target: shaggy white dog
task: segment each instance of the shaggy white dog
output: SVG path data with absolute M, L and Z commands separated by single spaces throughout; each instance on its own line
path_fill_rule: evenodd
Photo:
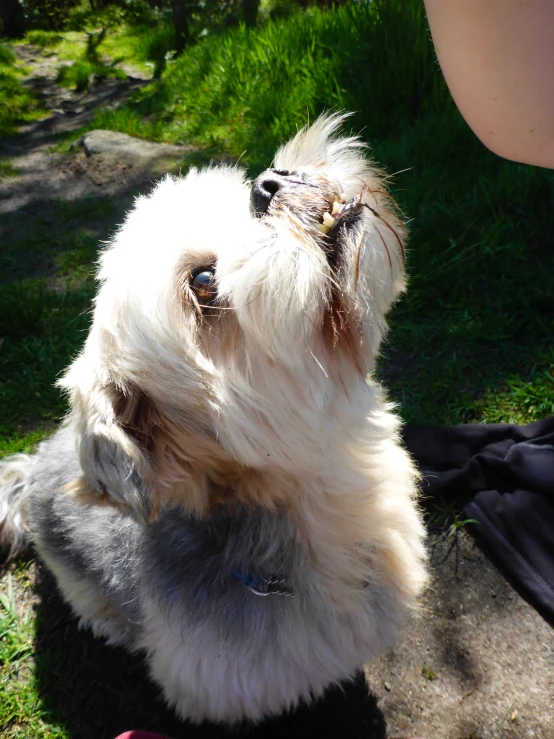
M 237 167 L 214 167 L 161 181 L 149 196 L 140 198 L 110 245 L 102 253 L 93 324 L 83 351 L 60 382 L 70 395 L 71 413 L 64 427 L 33 456 L 19 456 L 0 464 L 0 541 L 13 554 L 31 540 L 82 623 L 111 642 L 144 651 L 152 675 L 181 717 L 235 722 L 247 718 L 255 720 L 321 694 L 327 685 L 346 678 L 391 641 L 425 583 L 424 531 L 415 502 L 417 474 L 397 438 L 398 422 L 370 374 L 386 327 L 384 315 L 404 287 L 404 229 L 380 175 L 366 159 L 358 139 L 337 137 L 341 117 L 329 116 L 302 131 L 276 154 L 275 165 L 251 183 Z

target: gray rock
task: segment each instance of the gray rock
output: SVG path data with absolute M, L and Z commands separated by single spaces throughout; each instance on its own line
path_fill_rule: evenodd
M 93 157 L 99 155 L 106 157 L 129 162 L 140 168 L 156 169 L 160 166 L 168 168 L 182 160 L 189 148 L 182 146 L 163 144 L 142 140 L 123 133 L 106 130 L 94 130 L 86 133 L 71 145 L 70 152 L 82 149 L 87 157 Z

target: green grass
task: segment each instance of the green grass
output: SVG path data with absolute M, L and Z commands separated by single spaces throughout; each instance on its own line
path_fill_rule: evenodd
M 53 200 L 32 209 L 27 213 L 0 216 L 0 225 L 9 236 L 0 255 L 0 335 L 3 339 L 0 361 L 0 457 L 13 452 L 30 450 L 37 441 L 53 429 L 66 410 L 64 399 L 53 385 L 61 372 L 82 343 L 89 323 L 89 308 L 94 289 L 93 274 L 99 239 L 105 239 L 121 217 L 124 205 L 105 198 L 96 198 L 69 203 Z M 20 221 L 28 224 L 23 230 Z M 23 263 L 19 255 L 26 255 Z
M 84 57 L 87 43 L 87 37 L 85 32 L 77 31 L 66 31 L 59 34 L 60 39 L 55 48 L 55 52 L 58 57 L 65 61 L 75 61 Z M 29 43 L 33 43 L 29 38 L 29 33 L 24 41 Z
M 437 680 L 437 676 L 433 669 L 428 667 L 424 664 L 421 668 L 421 673 L 424 678 L 429 681 Z
M 15 167 L 9 159 L 1 157 L 0 160 L 0 181 L 7 178 L 17 176 L 18 172 L 17 168 Z
M 10 66 L 14 64 L 16 60 L 16 56 L 10 47 L 6 44 L 0 42 L 0 64 L 6 66 Z
M 7 739 L 18 739 L 25 736 L 31 736 L 37 739 L 54 739 L 68 736 L 58 728 L 44 709 L 35 681 L 33 654 L 33 644 L 35 633 L 35 623 L 28 603 L 16 604 L 13 575 L 8 575 L 5 581 L 6 587 L 4 591 L 0 590 L 0 734 Z M 15 573 L 18 593 L 25 592 L 30 586 L 26 568 L 20 566 Z
M 173 28 L 163 16 L 149 8 L 150 18 L 146 17 L 146 11 L 138 14 L 138 21 L 130 26 L 126 21 L 132 13 L 111 5 L 101 12 L 92 12 L 89 5 L 85 4 L 75 9 L 70 25 L 72 30 L 57 32 L 41 30 L 32 30 L 27 33 L 23 42 L 54 51 L 58 58 L 72 64 L 60 67 L 58 81 L 62 85 L 80 92 L 85 91 L 93 79 L 95 83 L 109 77 L 125 78 L 126 74 L 119 66 L 125 62 L 132 70 L 150 76 L 159 77 L 166 66 L 167 59 L 171 57 L 175 39 Z M 0 64 L 2 58 L 0 48 Z
M 162 19 L 151 25 L 129 26 L 125 25 L 107 33 L 106 37 L 100 48 L 102 53 L 111 58 L 120 57 L 124 60 L 130 62 L 135 69 L 158 77 L 166 67 L 167 58 L 171 57 L 175 41 L 175 35 L 172 26 Z
M 99 34 L 102 27 L 87 24 L 80 31 L 67 31 L 55 35 L 58 40 L 54 49 L 61 60 L 75 62 L 92 61 L 108 66 L 116 60 L 117 64 L 127 63 L 132 69 L 149 76 L 159 76 L 165 68 L 167 59 L 171 57 L 174 40 L 174 31 L 170 24 L 162 19 L 152 24 L 130 26 L 125 24 L 115 27 L 107 26 L 101 40 L 94 48 L 94 56 L 91 60 L 87 47 L 91 35 Z M 26 37 L 25 42 L 36 43 L 30 39 L 36 32 L 30 32 Z
M 76 32 L 64 34 L 57 53 L 60 59 L 73 60 L 71 64 L 59 67 L 57 81 L 60 85 L 74 89 L 78 92 L 86 91 L 92 82 L 97 83 L 108 78 L 126 79 L 127 74 L 117 66 L 125 59 L 122 55 L 112 59 L 105 56 L 103 46 L 108 30 L 104 28 L 99 30 L 92 30 L 81 33 Z
M 409 262 L 412 278 L 408 292 L 392 317 L 392 333 L 389 339 L 391 366 L 382 368 L 408 420 L 450 423 L 470 421 L 510 421 L 524 423 L 554 413 L 553 354 L 551 340 L 554 316 L 549 308 L 554 297 L 551 275 L 554 265 L 554 257 L 548 241 L 554 201 L 554 179 L 551 172 L 500 160 L 486 151 L 467 129 L 461 119 L 451 116 L 445 121 L 422 120 L 397 139 L 376 146 L 377 155 L 394 171 L 411 162 L 413 168 L 396 179 L 397 197 L 412 218 Z
M 10 136 L 16 133 L 18 124 L 32 121 L 46 113 L 41 109 L 36 96 L 22 85 L 24 70 L 17 66 L 15 55 L 8 45 L 0 42 L 0 137 Z M 2 176 L 6 176 L 6 172 L 1 172 Z
M 51 31 L 37 29 L 27 32 L 25 38 L 25 42 L 31 44 L 44 48 L 56 46 L 62 42 L 63 38 L 59 33 Z
M 61 67 L 58 74 L 57 80 L 59 84 L 66 87 L 73 88 L 78 92 L 86 91 L 93 80 L 96 82 L 109 78 L 114 78 L 125 79 L 127 75 L 113 64 L 104 64 L 83 59 L 75 61 L 72 65 Z

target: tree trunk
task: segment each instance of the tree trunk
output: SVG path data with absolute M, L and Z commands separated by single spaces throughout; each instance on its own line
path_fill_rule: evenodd
M 258 11 L 260 3 L 260 0 L 243 0 L 242 4 L 243 10 L 243 18 L 245 22 L 246 26 L 251 28 L 256 26 L 257 20 Z
M 172 20 L 175 28 L 176 36 L 176 53 L 180 54 L 191 41 L 190 22 L 194 3 L 189 0 L 171 0 L 171 4 Z
M 22 7 L 17 0 L 0 0 L 0 16 L 3 26 L 3 33 L 6 37 L 15 39 L 22 38 L 25 33 L 25 21 Z

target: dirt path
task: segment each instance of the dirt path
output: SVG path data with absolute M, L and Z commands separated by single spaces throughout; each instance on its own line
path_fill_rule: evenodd
M 58 85 L 56 79 L 58 69 L 63 64 L 53 52 L 43 55 L 40 49 L 27 45 L 14 47 L 18 57 L 31 72 L 24 83 L 38 96 L 44 109 L 52 112 L 48 117 L 20 127 L 20 135 L 0 143 L 0 157 L 8 157 L 18 174 L 0 181 L 0 213 L 11 213 L 34 202 L 44 201 L 54 197 L 66 200 L 72 200 L 92 195 L 115 195 L 137 183 L 139 179 L 128 162 L 116 163 L 111 160 L 107 166 L 102 160 L 87 158 L 83 155 L 72 156 L 53 152 L 52 147 L 57 142 L 59 135 L 77 131 L 90 121 L 98 109 L 108 109 L 118 106 L 135 90 L 147 82 L 138 73 L 124 80 L 109 79 L 91 87 L 86 93 L 75 93 Z
M 418 736 L 424 739 L 554 739 L 554 632 L 538 614 L 520 598 L 464 534 L 449 554 L 450 540 L 437 541 L 433 556 L 434 582 L 426 600 L 423 615 L 409 624 L 396 648 L 368 668 L 367 675 L 372 692 L 378 698 L 392 736 Z M 127 198 L 131 189 L 153 177 L 128 161 L 55 153 L 50 150 L 59 134 L 76 131 L 91 120 L 97 108 L 115 106 L 146 81 L 135 75 L 125 80 L 108 80 L 80 96 L 59 87 L 55 81 L 59 60 L 55 56 L 41 56 L 39 49 L 21 45 L 16 52 L 31 70 L 27 84 L 41 96 L 45 108 L 53 111 L 49 117 L 22 128 L 22 135 L 0 144 L 0 156 L 9 158 L 19 175 L 0 182 L 0 213 L 11 214 L 11 229 L 17 228 L 17 211 L 28 213 L 34 203 L 39 212 L 53 196 L 66 201 L 98 194 Z M 372 736 L 370 728 L 353 727 L 352 713 L 349 727 L 335 737 Z M 79 640 L 89 649 L 87 637 L 77 636 L 66 609 L 65 614 L 72 639 Z M 110 651 L 95 642 L 98 652 Z

